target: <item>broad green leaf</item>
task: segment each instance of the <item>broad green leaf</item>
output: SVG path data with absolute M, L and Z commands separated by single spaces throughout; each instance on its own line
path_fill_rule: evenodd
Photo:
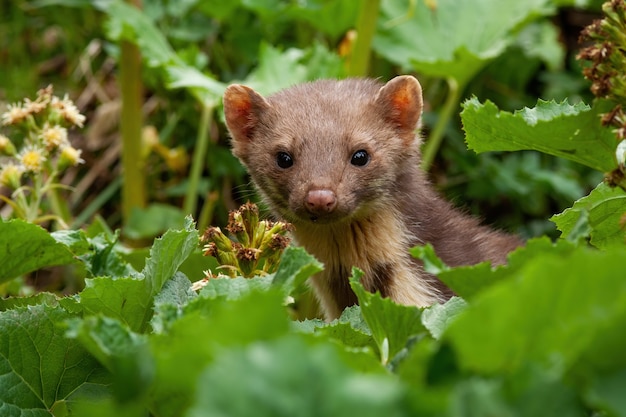
M 599 114 L 603 112 L 604 105 L 597 105 L 590 107 L 582 103 L 571 105 L 565 102 L 560 103 L 539 100 L 533 109 L 526 108 L 514 113 L 501 111 L 490 101 L 481 104 L 475 97 L 464 102 L 461 117 L 468 147 L 478 153 L 490 151 L 504 151 L 535 150 L 574 161 L 603 172 L 609 171 L 615 168 L 614 154 L 616 143 L 615 137 L 609 129 L 601 127 Z
M 151 337 L 151 348 L 156 364 L 156 373 L 150 396 L 155 414 L 164 417 L 181 416 L 191 403 L 196 391 L 200 387 L 196 380 L 206 365 L 220 358 L 221 348 L 245 345 L 282 336 L 288 331 L 289 327 L 286 309 L 282 306 L 283 296 L 276 291 L 256 291 L 235 300 L 228 300 L 224 298 L 209 299 L 204 297 L 197 297 L 188 304 L 182 317 L 170 325 L 166 332 Z
M 151 320 L 151 325 L 154 332 L 159 333 L 163 332 L 172 322 L 182 316 L 184 307 L 193 299 L 198 296 L 191 288 L 191 283 L 187 277 L 178 271 L 174 277 L 166 282 L 161 291 L 154 299 L 154 314 Z
M 255 291 L 268 291 L 272 286 L 273 276 L 261 276 L 248 279 L 241 277 L 231 278 L 225 277 L 221 277 L 210 279 L 207 284 L 200 292 L 200 296 L 210 299 L 221 298 L 229 300 L 235 300 L 247 295 Z
M 429 331 L 435 339 L 439 339 L 449 325 L 456 316 L 466 308 L 467 304 L 462 298 L 454 297 L 443 304 L 435 304 L 425 309 L 422 313 L 422 323 Z
M 12 416 L 43 416 L 62 415 L 68 407 L 67 402 L 87 394 L 97 397 L 106 394 L 110 376 L 101 365 L 74 340 L 64 338 L 64 330 L 58 325 L 71 316 L 67 312 L 57 307 L 37 305 L 7 311 L 0 313 L 0 379 L 0 409 L 3 415 Z
M 387 298 L 382 298 L 379 293 L 372 294 L 364 289 L 360 282 L 362 272 L 353 268 L 353 275 L 350 280 L 351 287 L 357 296 L 363 317 L 368 326 L 377 345 L 382 362 L 384 365 L 406 346 L 410 338 L 426 331 L 421 319 L 422 311 L 416 307 L 399 305 Z
M 287 11 L 288 15 L 299 20 L 304 20 L 316 28 L 336 39 L 340 36 L 344 35 L 346 31 L 352 28 L 356 25 L 356 20 L 360 8 L 364 7 L 362 2 L 351 0 L 312 0 L 314 1 L 297 2 Z
M 626 282 L 623 278 L 624 250 L 601 252 L 581 247 L 567 253 L 553 253 L 539 254 L 517 270 L 514 277 L 480 294 L 463 313 L 456 317 L 444 334 L 444 339 L 452 344 L 462 369 L 491 374 L 496 373 L 507 374 L 513 372 L 529 361 L 534 361 L 545 366 L 567 369 L 589 350 L 599 351 L 610 340 L 604 338 L 604 329 L 610 328 L 614 329 L 626 327 Z M 611 338 L 611 351 L 626 349 L 626 338 L 621 334 Z M 621 358 L 613 357 L 617 364 L 626 362 Z
M 14 309 L 19 307 L 32 306 L 40 304 L 44 304 L 51 307 L 55 307 L 59 305 L 57 296 L 51 293 L 45 292 L 42 292 L 26 297 L 14 297 L 4 298 L 0 299 L 0 311 L 4 311 Z
M 621 369 L 602 375 L 597 375 L 590 384 L 585 395 L 588 402 L 599 409 L 606 411 L 608 415 L 622 417 L 626 417 L 626 398 L 624 395 L 624 388 L 626 385 L 626 368 L 622 367 Z
M 76 258 L 68 246 L 52 237 L 49 232 L 39 226 L 18 219 L 7 221 L 0 219 L 0 283 L 30 272 L 46 267 L 65 265 L 76 263 Z
M 524 267 L 538 256 L 548 253 L 558 256 L 568 256 L 575 248 L 574 244 L 564 241 L 553 243 L 546 237 L 530 239 L 525 245 L 509 254 L 507 264 L 493 268 L 488 262 L 462 267 L 450 268 L 438 274 L 438 278 L 457 294 L 467 300 L 471 300 L 483 291 L 497 283 L 515 276 L 518 270 Z
M 611 187 L 602 182 L 588 195 L 576 201 L 572 207 L 567 209 L 563 213 L 553 216 L 551 219 L 562 233 L 562 238 L 577 238 L 578 232 L 582 228 L 590 233 L 592 244 L 599 248 L 605 248 L 615 245 L 626 245 L 626 192 L 619 187 Z
M 141 333 L 145 331 L 148 323 L 153 315 L 153 304 L 154 298 L 161 290 L 165 282 L 173 277 L 179 267 L 189 254 L 195 250 L 198 244 L 198 232 L 193 226 L 193 222 L 188 217 L 184 230 L 170 230 L 164 234 L 162 238 L 156 239 L 142 273 L 129 277 L 99 277 L 86 280 L 84 290 L 74 297 L 61 300 L 61 304 L 70 311 L 83 312 L 96 315 L 103 314 L 118 320 L 127 326 L 133 331 Z
M 259 66 L 242 82 L 265 95 L 273 93 L 285 88 L 307 81 L 313 80 L 322 77 L 337 78 L 343 75 L 343 64 L 337 55 L 318 44 L 314 44 L 312 48 L 305 50 L 293 48 L 282 51 L 266 43 L 261 43 L 259 54 Z
M 90 245 L 90 250 L 85 254 L 81 256 L 81 258 L 89 276 L 96 277 L 100 276 L 121 277 L 137 276 L 138 272 L 123 259 L 123 253 L 125 249 L 119 242 L 119 231 L 112 234 L 101 233 L 92 238 L 88 238 Z
M 126 40 L 137 44 L 143 57 L 151 67 L 159 69 L 164 75 L 170 88 L 187 87 L 198 100 L 209 105 L 214 105 L 220 101 L 224 86 L 216 80 L 192 67 L 187 65 L 175 52 L 163 34 L 151 20 L 138 8 L 121 0 L 95 0 L 94 5 L 109 16 L 109 20 L 107 24 L 107 31 L 108 37 L 116 41 Z
M 323 265 L 311 255 L 306 252 L 303 248 L 299 247 L 288 246 L 281 257 L 280 263 L 273 279 L 273 284 L 282 288 L 285 293 L 289 294 L 296 288 L 307 280 L 311 276 L 323 270 Z
M 440 77 L 452 77 L 462 85 L 470 79 L 490 60 L 501 54 L 514 39 L 515 31 L 523 24 L 532 18 L 552 13 L 553 9 L 548 0 L 477 0 L 471 1 L 437 0 L 435 9 L 430 10 L 426 1 L 388 0 L 381 3 L 381 15 L 378 21 L 378 27 L 373 46 L 376 52 L 392 62 L 405 68 Z M 480 30 L 476 30 L 479 21 Z
M 364 417 L 371 416 L 403 416 L 408 414 L 403 410 L 405 391 L 396 379 L 386 374 L 366 374 L 354 371 L 337 352 L 337 348 L 327 344 L 310 346 L 294 336 L 263 343 L 258 342 L 242 348 L 236 348 L 222 351 L 218 360 L 202 374 L 194 403 L 186 417 L 198 417 L 207 415 L 241 417 L 254 415 L 258 417 L 301 416 L 335 416 L 352 415 Z M 237 401 L 231 396 L 237 392 Z
M 429 243 L 422 246 L 416 246 L 410 249 L 409 251 L 412 256 L 423 261 L 424 269 L 425 271 L 431 274 L 437 275 L 442 272 L 450 268 L 436 255 L 433 245 Z
M 66 321 L 67 328 L 66 337 L 78 340 L 86 350 L 99 360 L 110 372 L 112 381 L 111 388 L 116 399 L 120 402 L 136 401 L 146 393 L 153 373 L 153 365 L 149 356 L 146 337 L 132 332 L 115 319 L 101 316 L 91 316 L 84 319 L 77 318 Z
M 152 297 L 160 291 L 164 284 L 168 279 L 172 278 L 180 266 L 193 251 L 198 247 L 199 241 L 198 233 L 191 218 L 187 217 L 185 221 L 184 229 L 178 230 L 169 230 L 160 238 L 156 239 L 150 251 L 150 255 L 142 272 Z

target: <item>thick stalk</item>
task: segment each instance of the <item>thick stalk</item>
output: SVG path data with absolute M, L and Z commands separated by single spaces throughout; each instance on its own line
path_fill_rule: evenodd
M 353 50 L 351 54 L 348 69 L 348 76 L 366 76 L 368 73 L 371 54 L 371 46 L 376 27 L 380 4 L 380 0 L 362 0 L 361 10 L 360 10 L 356 27 L 357 35 Z
M 446 128 L 452 116 L 459 104 L 460 96 L 462 89 L 454 78 L 448 78 L 447 81 L 449 88 L 448 94 L 443 106 L 441 109 L 437 122 L 428 138 L 423 150 L 422 161 L 422 169 L 428 172 L 434 160 L 441 145 Z
M 146 204 L 146 196 L 144 170 L 144 162 L 142 156 L 142 93 L 141 70 L 141 58 L 137 46 L 127 41 L 121 41 L 120 67 L 120 82 L 122 98 L 121 132 L 122 140 L 122 168 L 123 172 L 122 201 L 122 208 L 123 224 L 126 225 L 133 208 L 143 208 Z
M 193 153 L 193 157 L 188 185 L 183 206 L 183 211 L 185 215 L 190 215 L 195 216 L 195 212 L 197 207 L 198 193 L 198 187 L 206 159 L 209 140 L 209 130 L 212 122 L 213 106 L 206 103 L 202 103 L 202 110 L 196 145 Z

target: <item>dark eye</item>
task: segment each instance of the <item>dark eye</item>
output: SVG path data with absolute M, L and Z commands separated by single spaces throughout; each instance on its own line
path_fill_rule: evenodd
M 280 168 L 286 169 L 291 167 L 293 164 L 293 159 L 288 153 L 284 152 L 278 152 L 276 156 L 276 160 L 277 164 Z
M 369 162 L 370 158 L 369 154 L 364 150 L 357 150 L 352 156 L 350 161 L 352 165 L 357 166 L 364 166 Z

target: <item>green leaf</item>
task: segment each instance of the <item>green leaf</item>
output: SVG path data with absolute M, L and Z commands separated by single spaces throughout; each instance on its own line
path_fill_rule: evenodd
M 152 296 L 156 295 L 162 288 L 166 280 L 172 278 L 180 266 L 194 250 L 198 247 L 199 241 L 199 236 L 192 219 L 188 216 L 185 220 L 184 229 L 178 230 L 169 230 L 160 238 L 156 239 L 150 251 L 150 255 L 142 272 L 151 295 Z
M 156 239 L 142 273 L 129 277 L 99 277 L 86 280 L 84 290 L 75 297 L 61 300 L 61 304 L 70 311 L 83 312 L 96 315 L 104 314 L 123 323 L 133 331 L 141 333 L 145 331 L 148 323 L 153 314 L 152 310 L 154 298 L 161 290 L 165 282 L 173 277 L 179 267 L 189 255 L 197 247 L 199 239 L 197 230 L 193 227 L 193 223 L 189 217 L 183 230 L 169 230 L 162 238 Z
M 151 381 L 153 368 L 147 347 L 147 341 L 144 336 L 132 332 L 118 321 L 109 317 L 91 316 L 84 319 L 73 319 L 66 321 L 67 328 L 66 337 L 77 340 L 95 357 L 111 372 L 113 394 L 121 403 L 139 399 L 146 391 Z
M 303 248 L 299 247 L 288 246 L 281 257 L 280 263 L 273 279 L 273 284 L 282 288 L 285 293 L 290 294 L 296 288 L 307 280 L 311 276 L 323 270 L 323 264 L 314 257 L 306 252 Z
M 220 357 L 222 348 L 245 345 L 282 336 L 288 331 L 289 327 L 286 311 L 282 305 L 283 295 L 276 291 L 256 291 L 235 300 L 228 300 L 224 298 L 211 299 L 198 296 L 185 307 L 183 316 L 171 324 L 166 332 L 151 337 L 151 348 L 156 364 L 156 374 L 150 396 L 154 404 L 153 410 L 157 416 L 181 416 L 190 404 L 198 388 L 197 379 L 205 366 Z
M 200 296 L 210 299 L 223 298 L 229 300 L 235 300 L 247 295 L 252 292 L 269 290 L 272 286 L 273 276 L 261 276 L 248 279 L 241 277 L 232 278 L 224 277 L 218 277 L 209 280 L 207 284 L 200 292 Z
M 299 83 L 316 79 L 322 76 L 337 78 L 344 74 L 343 64 L 337 55 L 319 44 L 314 44 L 313 47 L 305 50 L 293 48 L 282 51 L 262 41 L 260 46 L 258 67 L 242 82 L 265 95 L 267 95 Z
M 626 228 L 624 224 L 626 213 L 626 192 L 619 187 L 611 187 L 602 182 L 588 195 L 576 201 L 572 207 L 567 209 L 562 214 L 554 215 L 551 219 L 562 233 L 562 237 L 568 239 L 577 239 L 582 227 L 583 233 L 588 231 L 591 236 L 591 243 L 598 248 L 605 248 L 616 245 L 626 245 Z
M 198 296 L 191 288 L 191 283 L 187 277 L 178 271 L 172 279 L 166 282 L 162 290 L 154 299 L 154 314 L 151 320 L 151 325 L 154 332 L 161 333 L 175 320 L 182 316 L 184 307 L 192 300 Z
M 59 305 L 58 299 L 56 295 L 51 293 L 43 292 L 42 292 L 26 297 L 14 297 L 4 298 L 0 299 L 0 311 L 4 311 L 18 308 L 19 307 L 31 306 L 39 304 L 43 304 L 47 305 L 51 307 L 55 307 Z
M 462 369 L 485 373 L 510 373 L 520 368 L 525 362 L 532 361 L 565 370 L 575 365 L 581 356 L 591 349 L 598 350 L 609 342 L 613 351 L 626 348 L 626 338 L 621 335 L 605 339 L 605 328 L 615 329 L 626 326 L 626 282 L 618 271 L 623 270 L 624 250 L 601 252 L 580 247 L 566 253 L 553 253 L 539 254 L 519 268 L 513 278 L 493 287 L 479 295 L 462 314 L 456 317 L 444 334 L 444 339 L 451 342 Z M 611 358 L 619 363 L 624 363 L 623 359 Z
M 599 409 L 606 411 L 608 415 L 626 417 L 626 399 L 623 394 L 623 390 L 626 385 L 626 368 L 622 368 L 608 374 L 595 376 L 586 393 L 587 401 Z
M 528 108 L 512 113 L 499 110 L 492 102 L 480 103 L 475 97 L 464 102 L 461 116 L 466 135 L 468 147 L 478 153 L 490 151 L 504 151 L 535 150 L 574 161 L 603 172 L 609 171 L 615 168 L 614 152 L 615 148 L 615 137 L 609 129 L 601 127 L 599 115 L 605 110 L 603 105 L 597 105 L 591 108 L 583 103 L 572 105 L 565 102 L 560 103 L 539 100 L 535 108 Z
M 449 325 L 456 316 L 465 309 L 467 305 L 466 301 L 458 297 L 454 297 L 443 304 L 435 304 L 425 309 L 422 313 L 422 323 L 429 331 L 435 339 L 439 339 Z
M 357 415 L 363 417 L 372 416 L 405 416 L 402 405 L 405 392 L 396 379 L 384 374 L 363 374 L 350 368 L 332 345 L 319 345 L 309 346 L 298 338 L 286 337 L 272 342 L 255 343 L 247 347 L 224 350 L 219 359 L 202 374 L 194 403 L 187 417 L 196 417 L 209 415 L 241 417 L 254 415 L 258 417 L 301 416 L 330 416 Z M 234 402 L 232 395 L 235 391 L 238 399 Z
M 18 219 L 7 221 L 0 219 L 0 283 L 5 282 L 24 274 L 46 267 L 65 265 L 76 263 L 75 256 L 68 246 L 58 241 L 45 230 L 39 226 Z
M 453 0 L 438 0 L 434 9 L 429 9 L 427 1 L 410 2 L 406 0 L 388 0 L 381 3 L 381 15 L 373 45 L 376 52 L 390 61 L 408 69 L 435 76 L 455 78 L 462 86 L 470 79 L 490 60 L 501 54 L 514 39 L 513 34 L 523 23 L 535 17 L 552 13 L 553 9 L 547 0 L 508 1 L 494 0 L 459 1 Z M 476 23 L 480 21 L 480 30 L 477 30 Z
M 310 24 L 314 27 L 336 39 L 340 36 L 344 35 L 346 31 L 355 26 L 360 7 L 364 7 L 361 2 L 350 0 L 315 0 L 311 1 L 294 3 L 292 7 L 288 10 L 288 15 L 298 20 L 303 20 Z
M 202 103 L 213 105 L 219 102 L 225 86 L 207 75 L 203 74 L 193 67 L 187 65 L 175 52 L 163 34 L 151 20 L 151 19 L 138 8 L 121 0 L 95 0 L 94 5 L 109 16 L 107 24 L 107 34 L 109 38 L 115 41 L 125 40 L 136 43 L 148 65 L 161 71 L 167 80 L 169 88 L 186 87 Z
M 426 331 L 421 319 L 421 310 L 416 307 L 399 305 L 387 298 L 382 298 L 380 293 L 373 294 L 365 290 L 361 284 L 360 279 L 363 273 L 357 269 L 353 269 L 353 274 L 350 280 L 351 287 L 357 296 L 363 317 L 366 321 L 379 350 L 382 362 L 384 365 L 406 346 L 410 338 Z
M 68 401 L 85 395 L 102 396 L 107 392 L 107 385 L 110 381 L 110 376 L 101 365 L 76 342 L 65 338 L 63 329 L 58 325 L 71 316 L 62 309 L 43 305 L 37 305 L 7 311 L 0 313 L 0 409 L 3 415 L 26 416 L 48 416 L 57 414 L 66 409 Z
M 486 262 L 470 266 L 451 268 L 438 274 L 438 278 L 457 294 L 467 300 L 471 300 L 479 294 L 495 284 L 515 276 L 521 268 L 525 267 L 527 263 L 532 262 L 535 257 L 548 253 L 558 256 L 568 256 L 575 248 L 574 244 L 564 241 L 553 243 L 546 237 L 530 239 L 525 245 L 509 254 L 507 264 L 493 268 Z

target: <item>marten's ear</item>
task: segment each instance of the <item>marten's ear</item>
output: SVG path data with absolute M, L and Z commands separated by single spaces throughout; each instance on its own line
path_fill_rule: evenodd
M 224 94 L 223 100 L 225 117 L 226 123 L 235 143 L 240 142 L 242 145 L 250 140 L 258 124 L 260 115 L 265 109 L 269 108 L 269 104 L 262 96 L 252 89 L 246 86 L 238 84 L 234 84 L 227 87 Z
M 396 77 L 385 84 L 377 93 L 375 100 L 380 107 L 387 120 L 391 123 L 398 129 L 401 136 L 407 140 L 412 140 L 414 136 L 422 110 L 423 104 L 421 87 L 418 80 L 411 76 L 405 75 Z

